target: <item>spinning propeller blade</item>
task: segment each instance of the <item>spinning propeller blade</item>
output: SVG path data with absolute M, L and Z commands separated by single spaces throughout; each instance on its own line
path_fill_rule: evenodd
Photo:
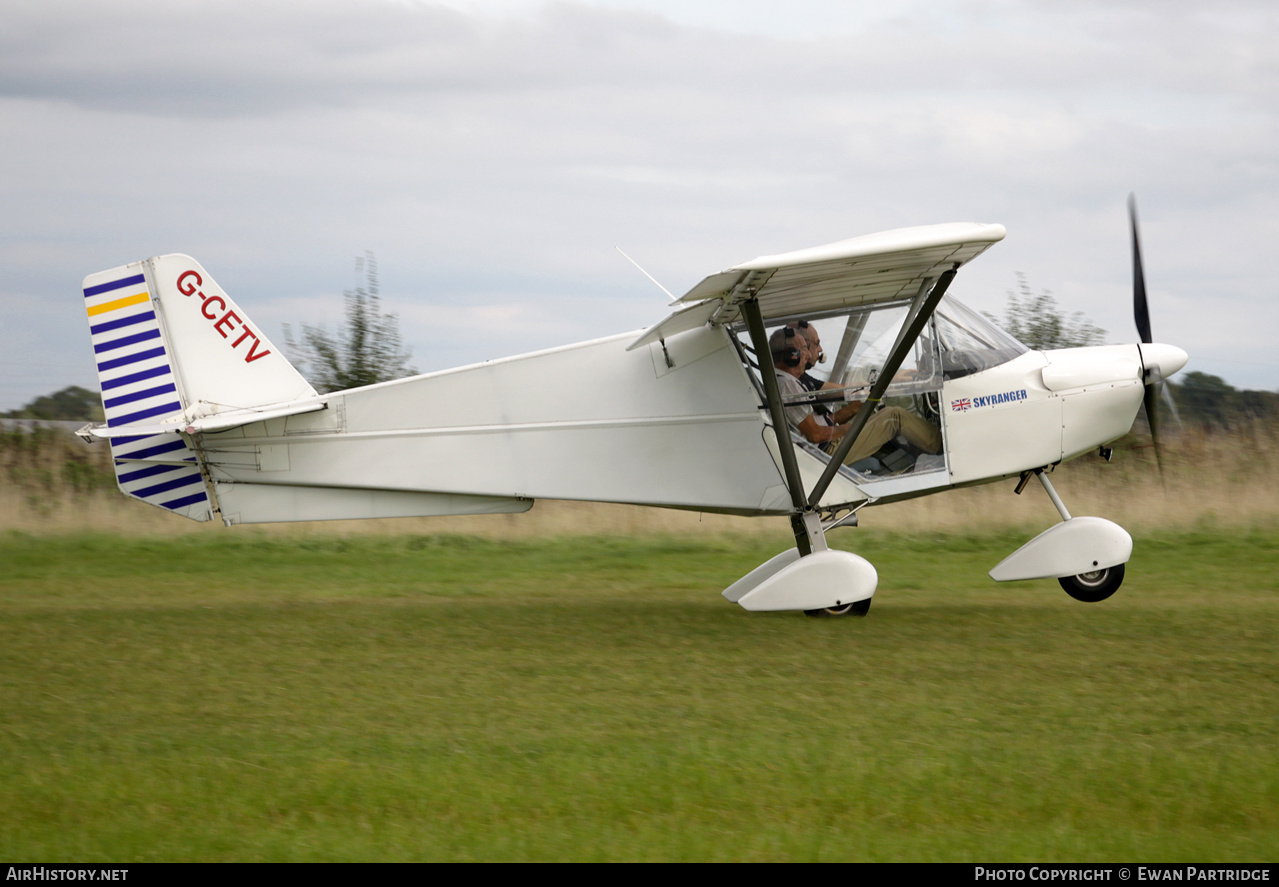
M 1146 414 L 1154 447 L 1158 467 L 1162 475 L 1162 455 L 1158 429 L 1157 391 L 1154 382 L 1147 382 L 1143 399 L 1143 404 Z
M 1141 255 L 1135 195 L 1130 193 L 1128 204 L 1130 220 L 1133 273 L 1133 299 L 1134 319 L 1142 344 L 1153 344 L 1147 299 L 1143 264 Z M 1143 403 L 1160 472 L 1162 474 L 1162 450 L 1159 437 L 1158 402 L 1160 391 L 1164 389 L 1162 374 L 1158 366 L 1150 366 L 1145 369 L 1145 388 Z

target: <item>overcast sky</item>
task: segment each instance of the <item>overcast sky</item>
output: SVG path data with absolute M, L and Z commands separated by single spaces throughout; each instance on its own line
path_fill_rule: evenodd
M 168 251 L 193 254 L 278 343 L 281 323 L 338 322 L 357 253 L 376 252 L 386 306 L 397 313 L 416 368 L 426 371 L 644 327 L 666 316 L 666 297 L 614 250 L 619 246 L 677 295 L 707 275 L 744 260 L 891 228 L 954 221 L 1004 223 L 1009 236 L 961 273 L 950 292 L 998 315 L 1018 273 L 1109 331 L 1109 342 L 1133 341 L 1125 197 L 1139 195 L 1155 339 L 1185 347 L 1195 368 L 1241 387 L 1279 389 L 1274 261 L 1279 243 L 1279 4 L 1268 2 L 977 0 L 970 2 L 834 2 L 410 0 L 119 0 L 88 2 L 6 0 L 0 15 L 0 276 L 0 411 L 72 383 L 96 387 L 79 283 L 86 274 Z

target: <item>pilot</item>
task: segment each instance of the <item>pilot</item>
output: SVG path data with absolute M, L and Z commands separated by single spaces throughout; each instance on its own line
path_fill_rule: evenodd
M 899 435 L 923 452 L 933 454 L 941 453 L 942 441 L 939 429 L 902 408 L 891 406 L 880 410 L 869 419 L 844 460 L 844 464 L 850 465 L 868 457 Z M 773 356 L 779 388 L 783 396 L 807 393 L 800 379 L 806 370 L 809 359 L 817 357 L 808 341 L 796 328 L 787 326 L 774 331 L 769 340 L 769 346 Z M 799 404 L 785 407 L 786 418 L 808 441 L 823 447 L 835 444 L 847 431 L 847 423 L 864 407 L 862 402 L 852 402 L 836 411 L 821 415 L 808 405 Z
M 820 362 L 824 362 L 825 357 L 820 345 L 820 340 L 816 327 L 805 320 L 799 320 L 787 325 L 787 328 L 794 329 L 800 338 L 807 352 L 804 371 L 799 377 L 800 382 L 807 391 L 814 391 L 841 387 L 831 382 L 824 382 L 808 372 Z M 813 411 L 819 418 L 830 414 L 830 408 L 825 404 L 813 404 Z

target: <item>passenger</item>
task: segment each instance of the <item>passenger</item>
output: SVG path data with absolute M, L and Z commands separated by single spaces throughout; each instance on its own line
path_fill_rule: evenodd
M 870 417 L 844 461 L 844 465 L 850 465 L 870 456 L 899 434 L 920 451 L 938 455 L 943 447 L 939 429 L 902 408 L 891 406 L 882 409 Z M 804 394 L 807 390 L 800 380 L 811 352 L 806 338 L 793 327 L 784 327 L 774 331 L 768 343 L 774 359 L 779 389 L 783 396 Z M 784 408 L 787 419 L 808 441 L 823 447 L 833 447 L 848 430 L 847 424 L 863 407 L 862 402 L 852 402 L 832 413 L 820 417 L 810 405 L 798 404 Z

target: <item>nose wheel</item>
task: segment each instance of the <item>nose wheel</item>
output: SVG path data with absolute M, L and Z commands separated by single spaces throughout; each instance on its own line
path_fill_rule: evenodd
M 1073 598 L 1082 602 L 1099 602 L 1111 596 L 1121 586 L 1125 572 L 1125 564 L 1120 564 L 1110 568 L 1059 578 L 1058 580 L 1063 589 Z
M 1126 563 L 1132 554 L 1132 538 L 1121 526 L 1099 517 L 1071 517 L 1041 468 L 1024 474 L 1017 488 L 1018 493 L 1036 475 L 1063 519 L 1025 544 L 989 572 L 996 581 L 1055 578 L 1071 598 L 1083 602 L 1099 602 L 1111 597 L 1123 582 Z

